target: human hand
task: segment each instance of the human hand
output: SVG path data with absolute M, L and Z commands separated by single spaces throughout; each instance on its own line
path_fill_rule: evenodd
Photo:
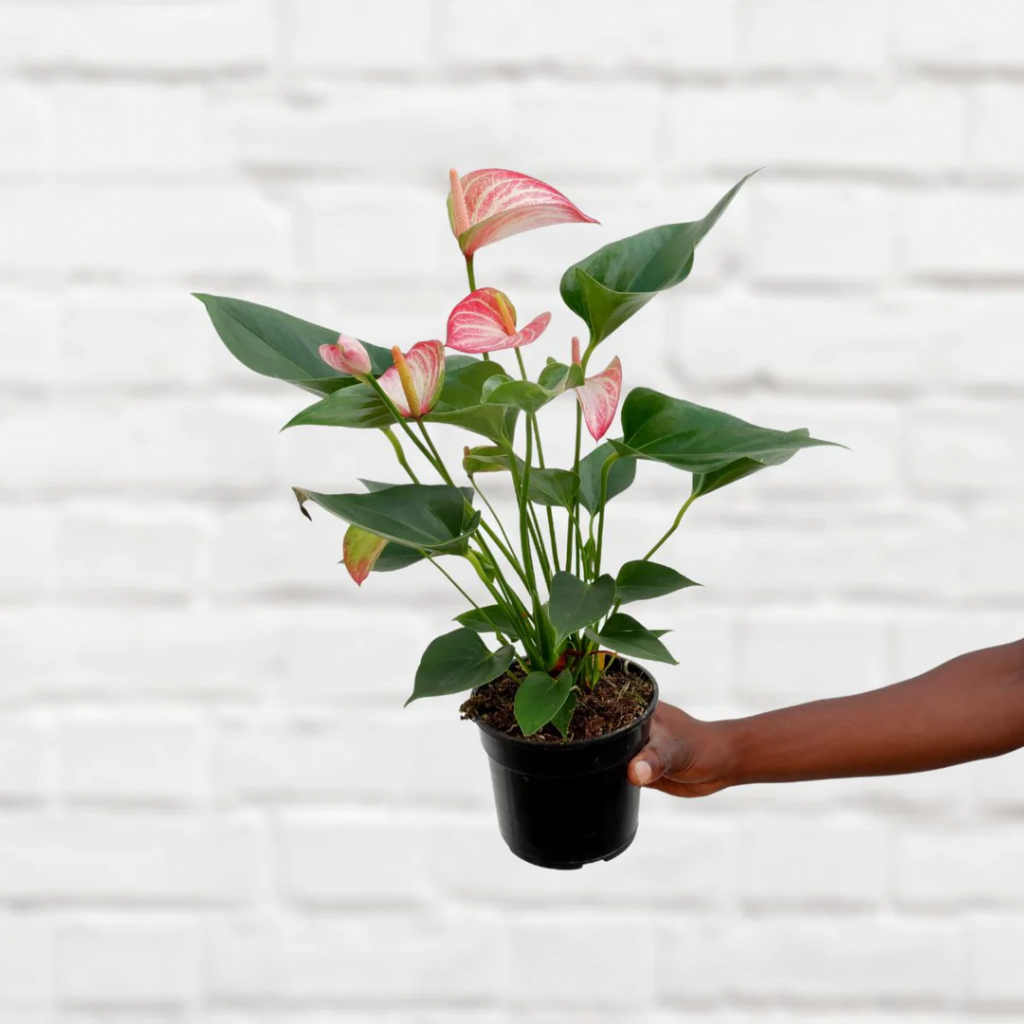
M 653 715 L 649 742 L 628 765 L 628 778 L 632 784 L 662 791 L 675 796 L 690 798 L 709 795 L 734 784 L 730 777 L 733 757 L 727 734 L 720 724 L 699 721 L 680 709 L 664 702 L 659 702 Z

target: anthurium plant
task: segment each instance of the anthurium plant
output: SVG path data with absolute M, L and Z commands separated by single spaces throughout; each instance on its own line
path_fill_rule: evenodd
M 659 629 L 634 616 L 632 607 L 695 585 L 687 576 L 654 559 L 695 501 L 765 468 L 784 463 L 800 449 L 830 443 L 812 438 L 806 429 L 780 430 L 755 426 L 734 417 L 642 386 L 631 390 L 621 404 L 621 433 L 608 437 L 622 397 L 623 367 L 618 354 L 591 364 L 613 333 L 660 293 L 685 281 L 693 267 L 695 251 L 748 179 L 739 182 L 700 220 L 658 226 L 606 244 L 564 271 L 560 296 L 582 323 L 580 337 L 558 341 L 536 379 L 530 379 L 520 350 L 549 339 L 550 312 L 521 318 L 510 295 L 492 284 L 477 285 L 474 261 L 479 250 L 517 233 L 551 225 L 596 222 L 556 189 L 522 173 L 493 169 L 450 175 L 448 218 L 466 269 L 469 290 L 448 313 L 445 338 L 382 348 L 249 301 L 199 294 L 224 345 L 243 363 L 257 373 L 284 380 L 318 397 L 287 424 L 338 427 L 382 433 L 404 478 L 401 482 L 364 481 L 363 492 L 331 494 L 295 488 L 303 514 L 311 503 L 346 522 L 343 562 L 356 585 L 372 585 L 376 576 L 426 560 L 451 582 L 468 604 L 454 628 L 433 640 L 423 653 L 410 700 L 471 690 L 500 679 L 515 679 L 514 715 L 523 736 L 533 736 L 550 724 L 569 740 L 577 699 L 597 684 L 611 656 L 675 664 Z M 666 533 L 621 567 L 606 564 L 604 542 L 608 504 L 633 484 L 639 462 L 656 461 L 690 474 L 689 487 L 668 516 Z M 560 467 L 546 463 L 541 427 L 545 407 L 571 394 L 577 402 L 572 462 Z M 473 436 L 462 461 L 463 484 L 440 454 L 433 434 L 455 427 Z M 515 495 L 516 520 L 503 523 L 484 491 L 491 474 L 506 476 Z M 451 566 L 462 561 L 472 572 L 459 583 Z

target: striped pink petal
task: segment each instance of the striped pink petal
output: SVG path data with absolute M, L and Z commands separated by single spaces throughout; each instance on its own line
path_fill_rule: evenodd
M 536 179 L 516 172 L 499 169 L 484 169 L 471 172 L 460 179 L 470 227 L 460 233 L 456 231 L 456 211 L 451 191 L 448 198 L 449 217 L 463 253 L 468 257 L 482 247 L 523 231 L 559 223 L 598 222 L 585 214 L 558 190 Z
M 448 319 L 447 332 L 447 346 L 460 352 L 478 354 L 520 347 L 535 342 L 548 326 L 551 318 L 551 313 L 542 313 L 520 330 L 510 332 L 508 323 L 499 305 L 499 294 L 515 327 L 515 309 L 505 295 L 492 288 L 482 288 L 473 292 L 454 307 Z
M 576 395 L 582 409 L 587 428 L 594 440 L 600 440 L 608 430 L 614 419 L 620 397 L 622 381 L 621 361 L 616 356 L 606 370 L 587 379 L 584 384 L 576 389 Z
M 408 382 L 420 407 L 419 416 L 426 415 L 436 403 L 444 383 L 445 371 L 444 345 L 438 340 L 430 340 L 417 343 L 403 356 L 408 370 Z M 378 383 L 395 405 L 403 418 L 414 418 L 398 366 L 393 366 L 378 378 Z

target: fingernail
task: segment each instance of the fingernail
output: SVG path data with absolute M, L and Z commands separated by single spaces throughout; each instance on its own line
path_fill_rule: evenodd
M 647 762 L 639 761 L 634 765 L 634 773 L 636 778 L 640 785 L 645 785 L 650 779 L 652 775 L 652 771 L 650 766 Z

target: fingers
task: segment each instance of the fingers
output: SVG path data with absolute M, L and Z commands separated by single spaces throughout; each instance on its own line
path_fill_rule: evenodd
M 637 786 L 647 786 L 659 780 L 668 769 L 657 747 L 653 743 L 647 745 L 629 764 L 627 774 L 630 782 Z

